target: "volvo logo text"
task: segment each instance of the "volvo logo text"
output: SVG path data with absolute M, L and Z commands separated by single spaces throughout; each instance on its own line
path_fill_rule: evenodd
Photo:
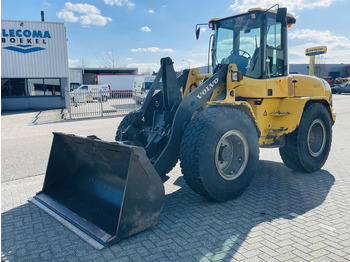
M 201 98 L 214 87 L 214 85 L 218 83 L 219 82 L 218 78 L 216 78 L 207 86 L 206 87 L 206 88 L 201 91 L 200 94 L 197 95 L 198 100 L 199 99 L 203 99 Z

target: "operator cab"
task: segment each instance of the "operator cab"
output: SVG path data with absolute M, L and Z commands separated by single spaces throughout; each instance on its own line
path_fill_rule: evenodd
M 209 21 L 209 27 L 215 31 L 214 39 L 212 49 L 212 64 L 214 72 L 219 65 L 226 64 L 236 64 L 238 70 L 242 72 L 244 76 L 256 79 L 263 79 L 288 75 L 287 46 L 287 27 L 295 23 L 295 18 L 291 15 L 286 13 L 286 8 L 279 8 L 277 11 L 273 10 L 252 9 L 245 13 L 221 19 L 213 19 Z

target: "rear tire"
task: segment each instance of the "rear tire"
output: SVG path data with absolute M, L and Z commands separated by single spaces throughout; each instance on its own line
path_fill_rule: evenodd
M 286 166 L 294 170 L 301 172 L 314 172 L 318 170 L 323 166 L 327 159 L 330 151 L 332 138 L 332 126 L 330 116 L 327 109 L 321 103 L 315 103 L 307 107 L 304 112 L 298 128 L 290 134 L 286 135 L 285 140 L 285 145 L 279 149 L 281 158 Z
M 259 154 L 258 134 L 255 126 L 251 119 L 242 111 L 235 109 L 219 107 L 207 108 L 198 114 L 189 124 L 184 133 L 181 144 L 180 155 L 181 168 L 186 182 L 193 191 L 209 199 L 219 201 L 225 201 L 233 199 L 237 197 L 246 189 L 255 173 L 258 162 Z

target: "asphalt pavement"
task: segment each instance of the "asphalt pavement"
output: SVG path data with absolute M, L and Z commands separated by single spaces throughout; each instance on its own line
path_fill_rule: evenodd
M 333 139 L 332 148 L 328 161 L 320 171 L 310 174 L 303 174 L 288 169 L 282 162 L 277 149 L 261 149 L 258 172 L 247 190 L 237 199 L 224 203 L 211 202 L 194 193 L 185 183 L 178 164 L 169 174 L 169 179 L 164 183 L 166 194 L 164 207 L 156 226 L 130 237 L 107 249 L 97 251 L 53 218 L 27 200 L 41 190 L 54 131 L 84 135 L 96 135 L 102 139 L 112 141 L 117 127 L 123 117 L 114 117 L 77 120 L 60 120 L 60 111 L 40 112 L 5 113 L 1 117 L 1 205 L 1 247 L 2 261 L 209 261 L 350 261 L 350 141 L 349 137 L 350 123 L 350 95 L 334 95 L 334 107 L 338 117 L 333 128 Z

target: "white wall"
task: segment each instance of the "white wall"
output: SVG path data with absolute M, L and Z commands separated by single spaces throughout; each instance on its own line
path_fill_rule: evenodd
M 72 83 L 78 83 L 83 84 L 83 80 L 82 69 L 74 69 L 70 68 L 69 71 L 69 81 Z
M 1 53 L 1 78 L 59 78 L 68 77 L 68 67 L 67 46 L 66 29 L 63 23 L 42 22 L 24 21 L 2 20 Z
M 97 80 L 98 84 L 105 84 L 110 86 L 112 90 L 130 90 L 130 92 L 133 88 L 133 82 L 136 75 L 97 75 Z

